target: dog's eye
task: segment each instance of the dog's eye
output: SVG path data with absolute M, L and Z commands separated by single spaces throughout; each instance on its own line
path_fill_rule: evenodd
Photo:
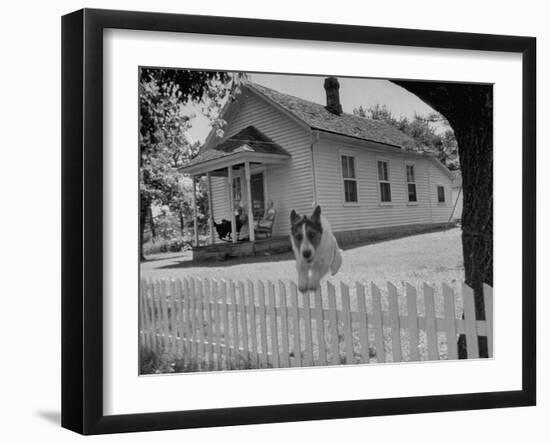
M 297 233 L 299 234 L 296 234 L 296 240 L 298 241 L 302 241 L 303 237 L 301 233 Z
M 308 231 L 308 235 L 307 233 L 309 239 L 312 240 L 316 237 L 317 233 L 315 232 L 310 231 L 309 233 Z

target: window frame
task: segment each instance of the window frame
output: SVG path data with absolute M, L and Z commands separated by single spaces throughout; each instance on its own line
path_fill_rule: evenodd
M 356 153 L 344 150 L 339 150 L 338 154 L 339 158 L 339 165 L 340 175 L 342 186 L 342 202 L 343 206 L 359 206 L 359 182 L 357 174 L 358 167 L 357 166 L 357 158 Z M 342 157 L 349 157 L 353 158 L 354 174 L 354 178 L 345 178 L 342 163 Z M 345 181 L 351 181 L 355 182 L 356 196 L 356 201 L 346 201 L 346 188 Z
M 437 184 L 436 187 L 436 194 L 437 204 L 440 205 L 447 205 L 447 194 L 445 185 L 439 184 Z M 439 188 L 443 189 L 443 196 L 444 200 L 442 201 L 440 201 L 439 196 Z
M 376 173 L 378 192 L 379 197 L 378 202 L 380 206 L 393 206 L 392 188 L 390 168 L 391 163 L 389 158 L 384 157 L 380 157 L 376 156 Z M 389 185 L 390 197 L 390 201 L 382 201 L 382 196 L 381 183 L 386 183 Z M 380 180 L 379 167 L 379 162 L 385 162 L 387 166 L 387 180 Z
M 416 179 L 416 166 L 415 162 L 411 161 L 406 161 L 405 164 L 406 191 L 407 199 L 407 206 L 415 206 L 419 204 L 418 199 L 418 189 Z M 415 200 L 413 201 L 410 200 L 409 191 L 409 187 L 412 183 L 415 187 Z M 409 181 L 408 167 L 412 165 L 413 171 L 413 182 Z

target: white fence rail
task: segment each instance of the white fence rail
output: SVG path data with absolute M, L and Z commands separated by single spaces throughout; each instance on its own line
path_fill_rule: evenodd
M 373 284 L 367 286 L 358 282 L 351 287 L 342 282 L 337 288 L 329 282 L 320 291 L 300 294 L 293 282 L 223 281 L 190 278 L 181 280 L 140 281 L 140 337 L 142 349 L 169 355 L 193 370 L 219 370 L 276 367 L 300 367 L 305 366 L 448 359 L 457 359 L 457 338 L 460 333 L 466 336 L 468 358 L 479 358 L 478 336 L 487 336 L 488 352 L 492 357 L 492 287 L 484 286 L 486 320 L 475 320 L 473 289 L 463 284 L 458 292 L 445 284 L 437 294 L 432 286 L 424 283 L 419 291 L 408 283 L 400 290 L 390 282 L 384 290 Z

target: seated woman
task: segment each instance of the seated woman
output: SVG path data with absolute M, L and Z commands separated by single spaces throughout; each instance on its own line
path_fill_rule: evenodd
M 249 240 L 249 229 L 248 216 L 247 209 L 242 205 L 238 207 L 236 215 L 237 239 L 240 241 Z

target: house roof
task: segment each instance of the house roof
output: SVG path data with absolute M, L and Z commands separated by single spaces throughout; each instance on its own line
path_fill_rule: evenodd
M 184 166 L 187 167 L 235 154 L 246 152 L 252 152 L 266 154 L 273 154 L 286 156 L 290 157 L 290 154 L 283 148 L 253 126 L 249 126 L 210 149 L 201 152 Z
M 247 86 L 281 107 L 313 129 L 334 133 L 402 148 L 414 147 L 415 143 L 413 139 L 393 126 L 383 121 L 369 119 L 346 113 L 339 115 L 329 112 L 323 105 L 290 95 L 282 93 L 255 83 L 247 82 Z

